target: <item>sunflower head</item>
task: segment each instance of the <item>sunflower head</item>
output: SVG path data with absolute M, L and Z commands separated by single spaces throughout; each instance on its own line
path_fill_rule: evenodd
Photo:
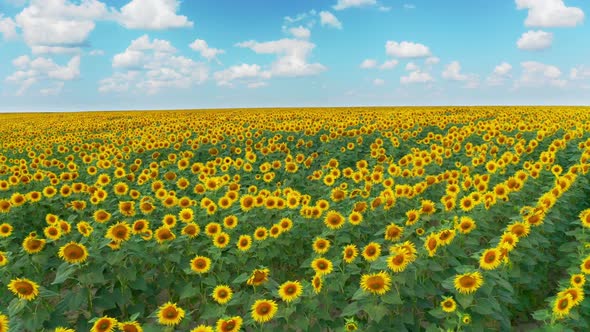
M 252 305 L 251 310 L 252 317 L 256 322 L 261 323 L 265 323 L 271 320 L 275 315 L 278 309 L 277 303 L 273 300 L 267 300 L 261 299 L 263 300 L 258 300 Z
M 158 321 L 161 325 L 172 326 L 178 325 L 185 315 L 185 311 L 174 303 L 168 302 L 159 307 L 157 317 L 158 315 Z
M 83 263 L 88 257 L 88 253 L 87 249 L 83 244 L 77 243 L 73 241 L 60 247 L 58 255 L 65 261 L 72 264 L 79 263 Z
M 291 302 L 300 297 L 303 291 L 303 287 L 299 281 L 288 281 L 279 286 L 279 290 L 278 292 L 281 299 L 286 302 Z
M 219 319 L 216 324 L 216 331 L 219 332 L 236 332 L 240 331 L 243 322 L 242 318 L 238 316 L 234 316 L 234 317 L 223 319 Z
M 374 274 L 366 274 L 362 275 L 360 283 L 361 288 L 366 292 L 369 292 L 378 295 L 382 295 L 389 291 L 391 287 L 391 277 L 385 272 L 382 271 Z
M 457 275 L 455 276 L 454 283 L 455 287 L 460 293 L 465 294 L 469 294 L 474 292 L 482 286 L 484 282 L 483 278 L 478 270 L 474 272 Z
M 196 256 L 196 257 L 192 259 L 190 264 L 193 271 L 200 274 L 205 273 L 209 271 L 211 267 L 211 261 L 208 257 L 200 256 Z
M 231 299 L 233 295 L 233 291 L 232 290 L 229 286 L 225 285 L 219 285 L 214 288 L 212 295 L 211 293 L 211 295 L 214 300 L 218 303 L 223 305 L 224 304 L 228 303 Z
M 269 269 L 264 268 L 262 269 L 255 269 L 247 281 L 247 284 L 253 286 L 258 286 L 263 284 L 268 281 L 270 271 L 269 270 Z
M 444 312 L 451 313 L 455 311 L 457 306 L 455 300 L 451 297 L 445 297 L 441 303 L 440 302 L 441 307 Z
M 108 316 L 103 316 L 95 321 L 90 331 L 93 332 L 113 332 L 118 323 L 116 319 Z

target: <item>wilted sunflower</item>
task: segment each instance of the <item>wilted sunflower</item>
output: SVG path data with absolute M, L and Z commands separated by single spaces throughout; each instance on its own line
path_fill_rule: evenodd
M 12 279 L 8 285 L 8 289 L 15 295 L 19 297 L 20 299 L 24 299 L 30 301 L 34 299 L 38 296 L 39 292 L 39 286 L 34 282 L 28 279 L 24 278 L 19 278 L 15 279 Z
M 346 246 L 345 246 L 343 250 L 343 260 L 347 263 L 352 263 L 358 255 L 358 249 L 355 244 L 351 244 Z
M 363 250 L 362 255 L 365 260 L 369 262 L 372 262 L 376 260 L 380 257 L 381 251 L 381 245 L 375 242 L 371 242 L 365 246 Z
M 178 325 L 185 315 L 185 311 L 174 303 L 168 302 L 159 307 L 157 317 L 158 315 L 158 322 L 162 325 L 171 326 Z
M 91 332 L 114 332 L 116 327 L 118 323 L 116 319 L 108 316 L 103 316 L 94 322 L 93 326 L 90 331 Z
M 440 304 L 441 307 L 444 312 L 451 313 L 455 311 L 457 306 L 455 300 L 451 297 L 445 297 L 441 303 Z
M 311 266 L 316 273 L 317 274 L 322 276 L 331 273 L 333 269 L 333 265 L 331 261 L 325 258 L 320 257 L 315 259 L 311 262 Z
M 280 285 L 279 288 L 278 293 L 281 299 L 286 302 L 291 302 L 300 297 L 303 291 L 303 287 L 299 281 L 288 281 Z
M 240 331 L 243 322 L 242 318 L 238 316 L 234 316 L 234 317 L 222 319 L 219 319 L 216 324 L 216 332 L 236 332 Z
M 360 285 L 364 291 L 379 295 L 382 295 L 389 291 L 391 287 L 391 277 L 385 272 L 382 271 L 374 274 L 363 274 L 361 278 Z
M 271 320 L 275 315 L 278 309 L 277 303 L 273 300 L 266 300 L 262 299 L 256 301 L 251 308 L 251 313 L 252 317 L 256 322 L 261 323 L 265 323 Z
M 143 332 L 143 328 L 140 325 L 140 324 L 134 321 L 131 321 L 127 322 L 122 322 L 118 323 L 118 329 L 124 332 Z
M 315 240 L 312 247 L 313 247 L 314 252 L 321 255 L 321 254 L 325 254 L 329 250 L 330 246 L 330 241 L 324 238 L 319 237 L 315 239 Z
M 219 285 L 214 288 L 212 295 L 211 293 L 211 295 L 214 300 L 218 303 L 223 305 L 224 304 L 228 303 L 231 299 L 233 295 L 233 291 L 232 290 L 229 286 L 225 285 Z
M 253 286 L 258 286 L 263 284 L 268 281 L 269 273 L 269 269 L 264 268 L 262 269 L 255 269 L 247 281 L 247 284 Z
M 244 252 L 249 250 L 252 244 L 252 240 L 251 236 L 247 235 L 241 235 L 238 240 L 236 244 L 239 250 Z
M 60 258 L 69 263 L 75 264 L 76 263 L 83 263 L 88 257 L 88 253 L 87 249 L 83 244 L 77 243 L 73 241 L 69 243 L 60 247 L 58 254 Z
M 193 271 L 200 274 L 205 273 L 209 271 L 211 266 L 211 261 L 208 257 L 200 256 L 196 256 L 196 257 L 192 259 L 190 264 Z
M 454 279 L 454 285 L 457 291 L 463 294 L 469 294 L 474 292 L 482 286 L 484 282 L 482 277 L 479 271 L 457 275 L 456 275 Z

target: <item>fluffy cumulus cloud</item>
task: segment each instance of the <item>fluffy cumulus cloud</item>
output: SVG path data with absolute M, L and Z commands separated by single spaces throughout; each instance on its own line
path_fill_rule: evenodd
M 16 25 L 21 29 L 25 42 L 32 48 L 34 53 L 67 53 L 78 50 L 79 46 L 86 44 L 89 35 L 95 27 L 95 20 L 104 19 L 108 13 L 105 3 L 95 0 L 82 0 L 78 5 L 66 0 L 31 0 L 29 6 L 23 9 L 15 18 Z
M 214 73 L 214 78 L 219 86 L 233 86 L 237 82 L 247 84 L 248 87 L 255 88 L 267 85 L 263 80 L 269 79 L 271 76 L 271 72 L 263 70 L 258 64 L 240 64 Z
M 359 67 L 362 69 L 369 69 L 376 68 L 377 66 L 377 61 L 374 59 L 366 59 L 362 61 Z
M 116 72 L 110 77 L 104 79 L 99 82 L 99 92 L 120 92 L 134 89 L 151 94 L 157 93 L 164 88 L 187 88 L 205 81 L 208 77 L 208 70 L 207 66 L 184 56 L 176 55 L 177 51 L 169 41 L 157 39 L 150 40 L 149 36 L 143 35 L 130 43 L 130 45 L 124 52 L 117 54 L 113 57 L 112 65 Z
M 11 40 L 17 38 L 16 25 L 15 21 L 8 17 L 4 17 L 4 16 L 1 12 L 0 15 L 0 32 L 5 40 Z
M 590 68 L 585 66 L 579 66 L 572 68 L 570 71 L 570 79 L 573 80 L 579 80 L 590 79 Z
M 133 0 L 121 8 L 120 12 L 116 13 L 116 20 L 125 27 L 131 29 L 140 29 L 159 30 L 173 28 L 179 28 L 192 27 L 193 23 L 185 16 L 177 14 L 181 2 L 177 0 Z
M 459 62 L 457 61 L 453 61 L 446 66 L 444 71 L 442 72 L 442 76 L 444 79 L 458 81 L 464 81 L 468 79 L 467 75 L 461 73 L 461 66 Z
M 385 46 L 386 50 L 386 54 L 394 57 L 401 58 L 417 58 L 430 56 L 430 51 L 428 47 L 422 44 L 413 42 L 403 41 L 399 43 L 395 41 L 387 41 Z
M 12 65 L 16 67 L 16 71 L 5 79 L 8 83 L 18 86 L 16 95 L 22 95 L 32 86 L 40 82 L 50 86 L 40 90 L 40 93 L 46 95 L 60 93 L 65 81 L 70 81 L 76 79 L 80 76 L 80 56 L 73 56 L 66 65 L 58 65 L 51 59 L 43 57 L 38 57 L 33 59 L 26 55 L 23 55 L 13 60 Z
M 530 87 L 537 87 L 547 85 L 551 86 L 562 87 L 566 85 L 567 81 L 561 78 L 562 74 L 561 70 L 558 67 L 534 61 L 521 62 L 522 72 L 520 77 L 514 84 L 515 88 Z
M 491 75 L 486 80 L 488 84 L 493 86 L 502 85 L 505 81 L 511 77 L 512 65 L 506 62 L 503 62 L 496 66 L 495 67 Z
M 528 9 L 528 15 L 525 21 L 525 25 L 529 27 L 571 27 L 582 23 L 584 19 L 584 12 L 579 8 L 566 6 L 563 0 L 516 0 L 517 9 Z
M 435 65 L 439 63 L 440 61 L 440 59 L 438 57 L 432 56 L 430 57 L 429 57 L 425 60 L 425 64 L 428 65 Z
M 225 52 L 225 51 L 220 49 L 209 47 L 209 46 L 205 40 L 201 39 L 197 39 L 188 46 L 195 51 L 199 52 L 201 56 L 208 60 L 217 59 L 217 55 L 226 53 Z
M 384 62 L 379 66 L 379 69 L 383 70 L 387 70 L 392 69 L 398 65 L 399 61 L 395 59 L 391 59 Z
M 322 26 L 327 26 L 332 27 L 338 29 L 342 29 L 342 24 L 335 15 L 328 11 L 321 11 L 319 14 L 320 18 L 320 22 Z
M 407 76 L 402 76 L 400 79 L 400 83 L 404 84 L 423 83 L 433 82 L 434 80 L 431 75 L 427 72 L 424 72 L 420 70 L 410 72 Z
M 277 57 L 276 61 L 272 63 L 270 71 L 272 76 L 285 77 L 293 77 L 315 75 L 327 70 L 325 66 L 319 63 L 310 63 L 307 61 L 316 45 L 307 40 L 283 38 L 279 40 L 264 42 L 259 42 L 252 40 L 239 43 L 235 45 L 244 48 L 248 48 L 258 54 L 273 54 Z
M 311 31 L 308 29 L 302 26 L 298 26 L 289 29 L 289 33 L 293 35 L 295 38 L 302 39 L 309 39 L 311 35 Z
M 517 42 L 517 46 L 519 49 L 533 51 L 541 50 L 549 48 L 551 46 L 553 39 L 553 35 L 552 33 L 539 30 L 530 30 L 530 31 L 523 33 Z
M 353 7 L 362 7 L 373 6 L 377 5 L 377 1 L 375 0 L 338 0 L 336 4 L 332 8 L 336 10 L 341 10 Z

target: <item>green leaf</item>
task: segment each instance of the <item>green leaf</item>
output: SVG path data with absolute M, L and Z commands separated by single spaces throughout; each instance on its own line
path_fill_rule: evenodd
M 59 266 L 57 270 L 55 279 L 52 283 L 52 285 L 57 284 L 63 283 L 66 280 L 77 270 L 77 266 L 64 262 Z
M 548 309 L 541 309 L 543 310 L 538 310 L 534 312 L 533 312 L 532 316 L 535 320 L 540 321 L 545 321 L 550 319 L 551 318 L 551 314 L 550 314 Z
M 436 308 L 429 311 L 429 314 L 436 318 L 441 319 L 445 318 L 447 316 L 447 312 L 446 314 L 440 307 L 438 308 Z
M 358 303 L 359 302 L 351 302 L 353 303 L 349 303 L 343 310 L 340 316 L 342 317 L 346 317 L 355 316 L 360 309 L 361 309 Z
M 367 306 L 364 310 L 369 316 L 370 319 L 373 320 L 378 323 L 388 312 L 387 308 L 385 306 L 376 304 L 372 304 Z
M 182 300 L 188 298 L 194 297 L 199 294 L 199 288 L 194 287 L 190 284 L 186 284 L 182 289 L 179 294 L 180 300 Z
M 462 294 L 458 294 L 456 297 L 457 302 L 465 309 L 467 309 L 472 303 L 474 298 L 473 295 Z
M 384 303 L 397 305 L 402 304 L 403 304 L 403 301 L 400 296 L 398 292 L 394 290 L 391 291 L 381 297 L 381 299 Z
M 10 303 L 8 307 L 8 316 L 13 317 L 20 313 L 27 305 L 27 300 L 22 299 L 14 298 Z
M 238 284 L 246 282 L 249 278 L 250 275 L 247 273 L 242 273 L 231 282 L 234 284 Z

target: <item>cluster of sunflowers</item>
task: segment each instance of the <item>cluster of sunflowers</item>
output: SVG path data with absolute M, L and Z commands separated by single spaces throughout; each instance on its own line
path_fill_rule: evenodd
M 468 108 L 385 108 L 281 109 L 43 114 L 3 114 L 0 132 L 0 331 L 157 331 L 324 330 L 509 329 L 526 323 L 557 328 L 587 329 L 590 304 L 585 298 L 586 277 L 590 272 L 590 203 L 585 199 L 590 193 L 590 114 L 586 108 L 532 107 L 472 107 Z

